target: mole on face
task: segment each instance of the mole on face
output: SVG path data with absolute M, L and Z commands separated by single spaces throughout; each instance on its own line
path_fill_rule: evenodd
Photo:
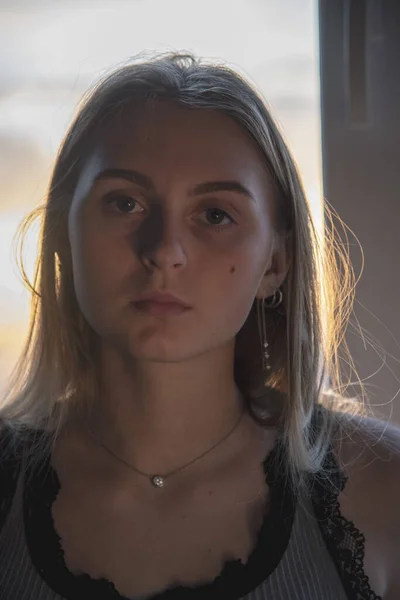
M 234 266 L 233 265 L 230 269 L 230 273 L 234 273 L 236 271 L 236 267 Z

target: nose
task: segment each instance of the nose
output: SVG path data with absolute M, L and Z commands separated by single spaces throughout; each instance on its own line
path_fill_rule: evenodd
M 161 269 L 175 268 L 186 264 L 186 255 L 182 244 L 183 238 L 183 229 L 178 220 L 177 215 L 165 214 L 159 208 L 143 222 L 142 226 L 135 236 L 137 243 L 137 252 L 139 257 L 146 266 L 155 266 Z

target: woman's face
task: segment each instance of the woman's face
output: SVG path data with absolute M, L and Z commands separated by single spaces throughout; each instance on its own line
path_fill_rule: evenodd
M 273 238 L 273 197 L 272 186 L 260 150 L 246 131 L 227 115 L 213 111 L 184 109 L 171 103 L 160 103 L 151 114 L 144 109 L 128 111 L 116 118 L 98 134 L 80 176 L 71 207 L 68 225 L 76 296 L 85 318 L 101 338 L 119 349 L 127 356 L 137 359 L 179 361 L 231 342 L 244 323 L 261 284 L 264 293 L 269 294 L 282 282 L 273 270 L 265 275 L 270 267 Z M 163 289 L 181 298 L 193 308 L 178 316 L 153 316 L 139 311 L 132 304 L 143 292 Z M 232 185 L 204 186 L 208 182 L 236 182 Z

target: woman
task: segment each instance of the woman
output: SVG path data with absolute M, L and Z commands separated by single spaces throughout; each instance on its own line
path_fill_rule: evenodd
M 2 436 L 0 567 L 1 597 L 8 600 L 145 598 L 176 599 L 273 598 L 277 600 L 397 599 L 400 595 L 398 560 L 400 444 L 398 430 L 368 416 L 358 402 L 341 398 L 335 341 L 339 338 L 338 306 L 350 296 L 339 280 L 332 254 L 333 241 L 327 236 L 324 259 L 294 163 L 261 97 L 238 75 L 226 67 L 206 65 L 189 54 L 160 56 L 121 68 L 102 81 L 85 100 L 60 149 L 46 201 L 32 307 L 31 331 L 1 410 Z

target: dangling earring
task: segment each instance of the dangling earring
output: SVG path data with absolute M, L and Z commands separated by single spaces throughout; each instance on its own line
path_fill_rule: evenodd
M 275 308 L 282 303 L 283 295 L 282 291 L 279 289 L 277 289 L 274 294 L 270 303 L 266 305 L 266 298 L 257 301 L 258 323 L 259 333 L 263 357 L 262 361 L 263 367 L 263 371 L 266 373 L 271 370 L 271 366 L 268 360 L 270 356 L 268 352 L 268 348 L 269 344 L 267 340 L 266 330 L 265 313 L 265 308 Z

